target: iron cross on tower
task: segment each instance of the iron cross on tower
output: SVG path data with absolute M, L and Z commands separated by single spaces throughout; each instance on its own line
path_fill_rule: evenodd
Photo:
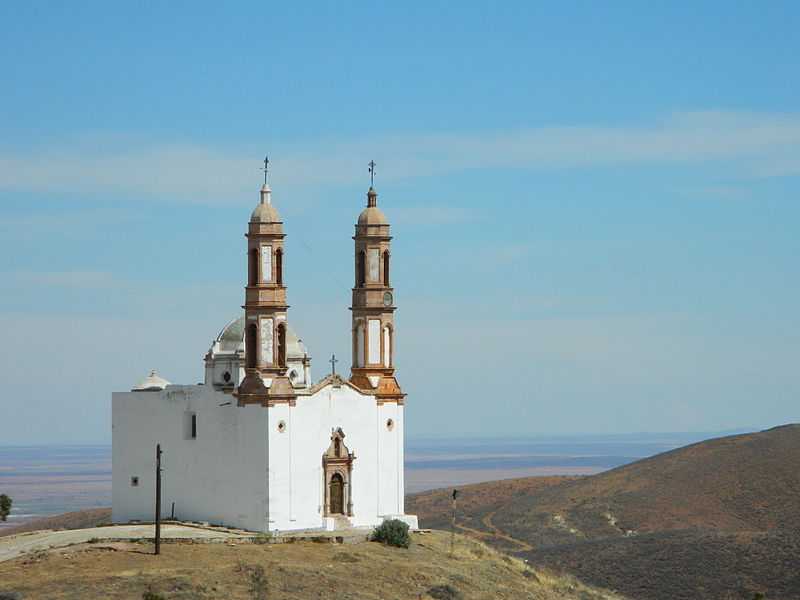
M 332 354 L 332 356 L 329 362 L 331 363 L 332 367 L 332 375 L 336 374 L 335 368 L 335 364 L 340 361 L 336 360 L 335 354 Z
M 374 180 L 375 168 L 376 164 L 373 159 L 368 163 L 371 182 L 371 188 L 374 184 Z
M 264 171 L 264 183 L 266 186 L 267 182 L 268 167 L 270 160 L 269 162 L 268 156 L 265 156 L 264 162 L 264 166 L 262 170 Z

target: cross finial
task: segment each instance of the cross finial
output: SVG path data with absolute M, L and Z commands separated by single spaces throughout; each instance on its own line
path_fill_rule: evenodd
M 368 164 L 371 182 L 371 188 L 374 184 L 374 179 L 375 169 L 376 163 L 372 159 Z
M 268 156 L 265 156 L 264 162 L 264 166 L 262 170 L 264 171 L 264 183 L 266 186 L 267 182 L 268 167 L 270 160 L 269 162 Z
M 332 367 L 332 375 L 336 374 L 335 368 L 335 364 L 340 361 L 337 360 L 334 353 L 332 356 L 330 360 L 328 361 L 331 363 Z

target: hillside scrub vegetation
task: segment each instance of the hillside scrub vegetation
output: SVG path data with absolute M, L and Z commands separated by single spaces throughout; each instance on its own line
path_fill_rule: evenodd
M 767 598 L 800 598 L 800 580 L 797 576 L 800 551 L 800 425 L 794 424 L 755 433 L 722 437 L 683 447 L 592 476 L 572 478 L 529 478 L 483 483 L 461 488 L 457 529 L 534 564 L 574 574 L 582 580 L 645 600 L 694 600 L 699 597 L 751 600 L 759 592 Z M 406 511 L 418 514 L 422 527 L 441 527 L 450 520 L 449 489 L 414 494 L 406 503 Z
M 454 553 L 450 554 L 450 533 L 434 531 L 427 533 L 412 533 L 408 550 L 367 542 L 355 544 L 325 544 L 309 542 L 286 544 L 163 544 L 160 556 L 153 556 L 151 543 L 124 543 L 81 545 L 20 558 L 4 563 L 0 591 L 15 591 L 25 598 L 46 598 L 50 600 L 119 599 L 142 598 L 146 592 L 168 600 L 279 598 L 283 600 L 307 600 L 311 598 L 346 598 L 350 600 L 377 600 L 382 599 L 517 600 L 524 597 L 542 600 L 620 600 L 616 594 L 587 586 L 568 576 L 559 576 L 544 570 L 532 570 L 523 561 L 500 553 L 475 540 L 460 536 L 456 537 Z

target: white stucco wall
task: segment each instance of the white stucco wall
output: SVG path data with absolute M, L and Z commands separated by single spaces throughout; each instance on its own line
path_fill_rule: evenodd
M 112 394 L 112 519 L 116 522 L 153 519 L 155 502 L 155 446 L 160 442 L 163 452 L 162 515 L 169 516 L 174 501 L 176 517 L 242 527 L 256 531 L 265 531 L 268 511 L 266 469 L 267 460 L 266 411 L 259 406 L 237 407 L 233 397 L 204 386 L 170 386 L 161 392 L 125 392 Z M 197 413 L 197 439 L 187 439 L 187 414 Z M 131 487 L 131 476 L 139 476 L 139 487 Z
M 206 386 L 170 386 L 162 392 L 117 392 L 112 397 L 113 461 L 113 521 L 153 520 L 155 488 L 155 444 L 162 443 L 163 459 L 162 515 L 169 516 L 173 501 L 178 519 L 206 521 L 258 531 L 325 528 L 324 509 L 325 488 L 322 459 L 331 442 L 332 429 L 341 428 L 345 435 L 344 444 L 356 456 L 352 469 L 351 490 L 353 514 L 349 521 L 355 526 L 374 526 L 385 517 L 403 514 L 403 407 L 390 402 L 378 407 L 374 397 L 365 395 L 347 385 L 328 385 L 311 395 L 298 395 L 295 407 L 283 404 L 267 408 L 257 405 L 237 407 L 235 398 Z M 197 439 L 187 439 L 191 412 L 197 415 Z M 131 487 L 130 477 L 139 476 L 139 487 Z M 392 429 L 387 428 L 387 419 L 392 419 Z
M 270 528 L 276 529 L 314 528 L 323 526 L 325 489 L 322 455 L 330 446 L 332 429 L 341 428 L 345 435 L 344 444 L 356 457 L 353 463 L 351 487 L 353 514 L 350 520 L 354 526 L 368 526 L 380 523 L 383 515 L 396 514 L 403 504 L 397 493 L 402 490 L 402 456 L 397 453 L 398 446 L 402 447 L 402 408 L 390 403 L 378 408 L 373 396 L 366 396 L 345 385 L 337 387 L 329 385 L 310 396 L 299 396 L 295 407 L 277 406 L 269 409 Z M 392 431 L 385 430 L 386 418 L 394 418 L 395 424 Z M 281 420 L 287 425 L 284 433 L 277 432 Z

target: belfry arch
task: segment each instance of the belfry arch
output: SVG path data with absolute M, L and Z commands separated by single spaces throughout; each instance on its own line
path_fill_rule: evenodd
M 275 261 L 276 281 L 277 285 L 282 286 L 283 284 L 283 252 L 279 247 L 275 252 Z
M 255 369 L 257 366 L 258 344 L 258 332 L 256 324 L 253 323 L 248 325 L 246 331 L 245 345 L 246 359 L 246 367 L 250 369 Z
M 352 472 L 352 464 L 356 457 L 354 453 L 350 452 L 344 443 L 345 434 L 340 427 L 332 431 L 330 445 L 322 457 L 325 496 L 324 505 L 324 516 L 342 515 L 349 516 L 353 515 L 351 478 Z
M 282 323 L 277 326 L 277 363 L 279 367 L 284 368 L 286 367 L 286 355 L 287 351 L 286 344 L 286 325 Z
M 357 287 L 361 288 L 365 286 L 366 282 L 366 252 L 362 251 L 358 253 L 357 266 Z
M 257 285 L 259 280 L 258 274 L 259 266 L 259 260 L 258 251 L 255 247 L 249 251 L 248 270 L 248 285 L 253 286 Z

